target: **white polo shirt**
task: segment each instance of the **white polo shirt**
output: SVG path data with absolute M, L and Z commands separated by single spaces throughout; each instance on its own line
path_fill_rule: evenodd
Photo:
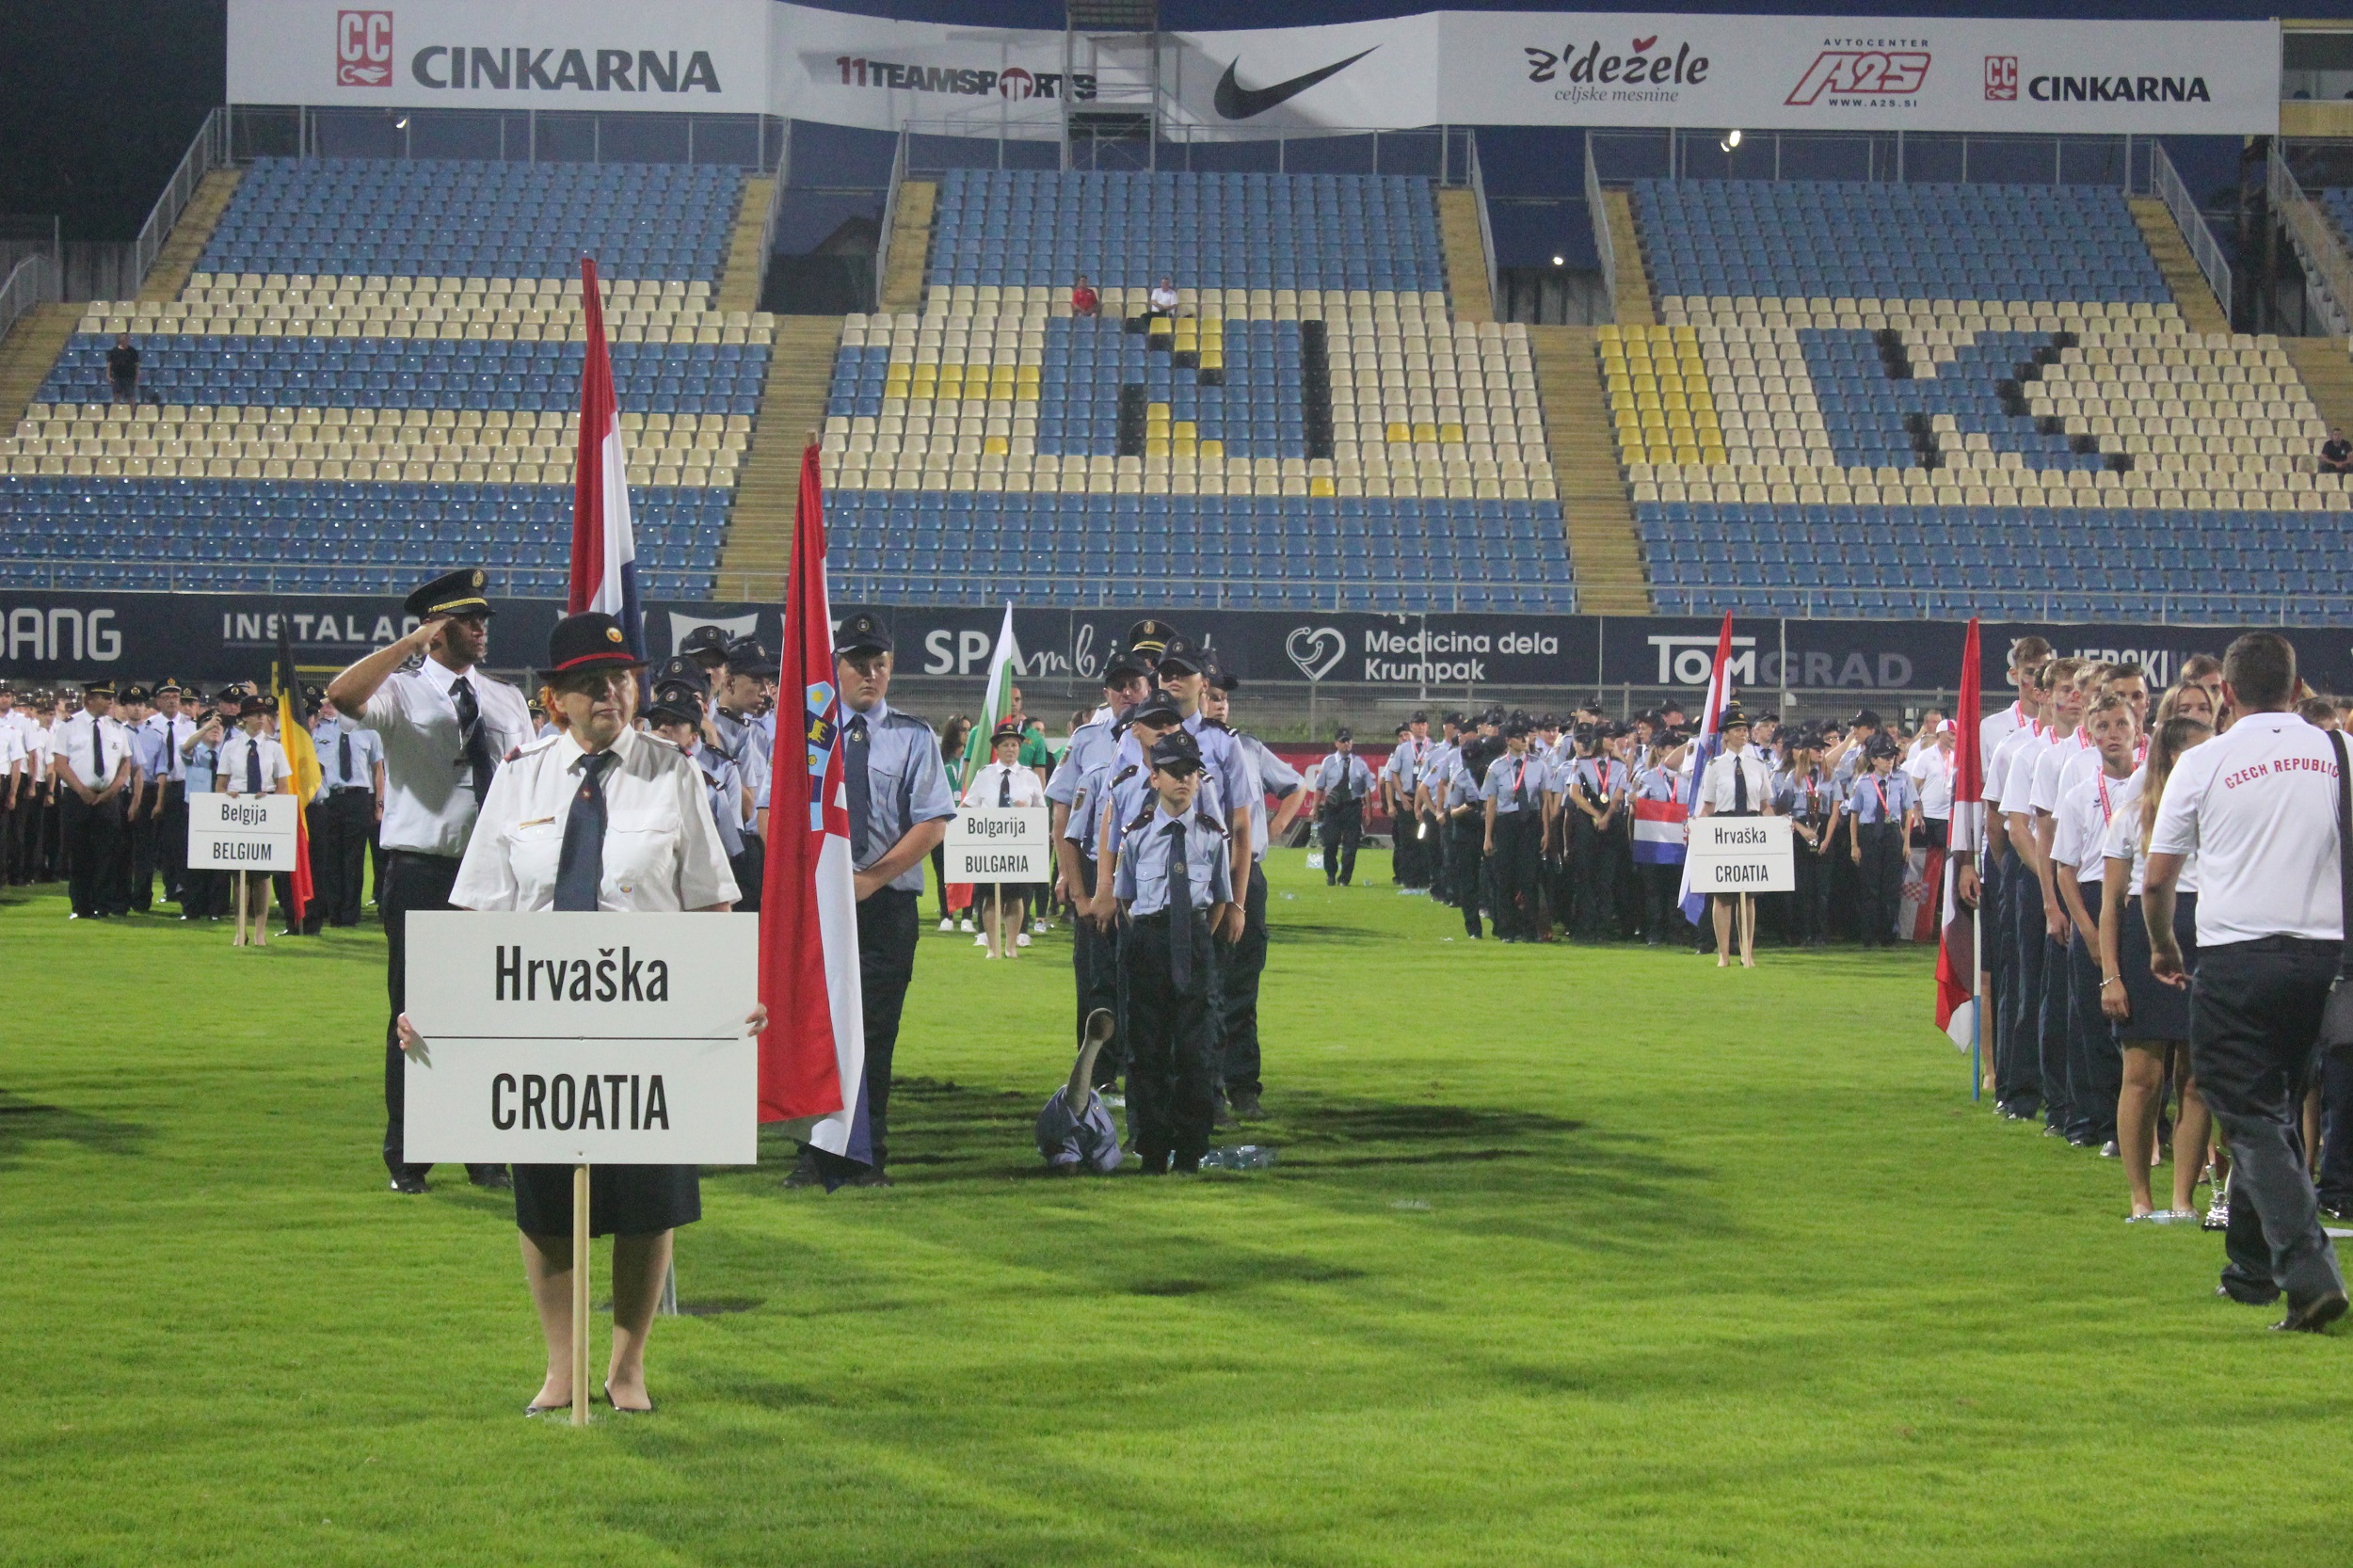
M 1997 772 L 1988 779 L 1999 778 L 1999 789 L 1989 788 L 1987 793 L 2005 814 L 2031 815 L 2030 795 L 2035 763 L 2051 744 L 2047 730 L 2021 730 L 2004 743 L 2002 754 L 1997 760 Z
M 2087 729 L 2080 726 L 2065 738 L 2054 740 L 2036 760 L 2028 797 L 2033 810 L 2040 814 L 2056 814 L 2062 791 L 2061 775 L 2068 763 L 2088 753 L 2096 757 L 2096 747 L 2091 742 Z
M 2014 700 L 2007 708 L 1983 716 L 1979 722 L 1980 747 L 1978 755 L 1983 760 L 1993 758 L 2003 742 L 2017 731 L 2031 728 L 2021 704 Z
M 2109 779 L 2102 769 L 2091 777 L 2078 782 L 2062 797 L 2056 818 L 2052 855 L 2054 864 L 2074 866 L 2079 883 L 2099 883 L 2105 876 L 2104 844 L 2110 823 L 2121 814 L 2137 821 L 2137 802 L 2143 776 L 2137 770 L 2124 779 Z
M 428 656 L 416 670 L 397 671 L 385 680 L 356 717 L 358 726 L 376 732 L 383 741 L 386 784 L 380 840 L 383 849 L 453 856 L 465 853 L 478 809 L 451 688 L 458 674 Z M 496 762 L 534 741 L 534 728 L 522 692 L 474 668 L 463 673 L 472 688 L 491 759 Z
M 616 760 L 601 778 L 606 812 L 599 901 L 600 910 L 676 912 L 739 901 L 740 892 L 722 850 L 702 772 L 671 743 L 636 729 L 625 729 L 612 746 Z M 566 732 L 532 743 L 498 770 L 469 841 L 450 903 L 474 910 L 537 911 L 552 908 L 565 829 L 579 786 L 584 750 Z
M 2200 855 L 2201 883 L 2195 923 L 2201 949 L 2281 935 L 2321 941 L 2343 938 L 2337 821 L 2337 762 L 2328 734 L 2291 712 L 2262 712 L 2240 717 L 2228 731 L 2183 754 L 2168 781 L 2150 844 L 2152 854 Z
M 2135 772 L 2135 800 L 2130 809 L 2118 809 L 2108 826 L 2102 845 L 2104 860 L 2130 862 L 2128 895 L 2137 897 L 2144 891 L 2147 853 L 2142 835 L 2142 813 L 2146 804 L 2140 797 L 2146 783 L 2145 765 Z M 2198 892 L 2198 856 L 2194 852 L 2185 857 L 2176 882 L 2177 893 Z
M 1951 815 L 1954 783 L 1953 759 L 1932 744 L 1927 750 L 1915 754 L 1903 764 L 1901 770 L 1912 777 L 1919 788 L 1923 816 L 1929 820 L 1948 821 Z

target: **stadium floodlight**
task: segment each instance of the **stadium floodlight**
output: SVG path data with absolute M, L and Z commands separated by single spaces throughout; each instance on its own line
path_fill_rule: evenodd
M 1743 138 L 1743 133 L 1737 129 L 1732 129 L 1720 140 L 1720 148 L 1728 153 L 1737 149 Z
M 405 132 L 408 128 L 409 117 L 404 114 L 393 121 L 393 129 Z
M 1551 259 L 1552 264 L 1557 267 L 1565 265 L 1565 259 L 1563 255 L 1556 254 Z

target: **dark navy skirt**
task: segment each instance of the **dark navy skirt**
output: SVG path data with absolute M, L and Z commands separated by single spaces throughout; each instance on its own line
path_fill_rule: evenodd
M 650 1235 L 696 1222 L 700 1218 L 698 1169 L 695 1164 L 592 1165 L 590 1167 L 590 1234 L 595 1237 Z M 527 1235 L 569 1239 L 573 1233 L 573 1165 L 516 1164 L 512 1169 L 517 1226 Z

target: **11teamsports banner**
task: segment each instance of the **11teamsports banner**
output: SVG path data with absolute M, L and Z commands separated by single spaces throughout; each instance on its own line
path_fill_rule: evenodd
M 1225 666 L 1252 685 L 1343 687 L 1445 698 L 1485 688 L 1550 688 L 1579 696 L 1608 687 L 1704 689 L 1721 623 L 1696 617 L 1196 610 L 1141 605 L 1123 609 L 1014 609 L 1020 680 L 1092 683 L 1136 619 L 1157 614 L 1216 652 Z M 414 628 L 398 597 L 122 593 L 0 589 L 0 676 L 21 685 L 103 676 L 219 682 L 267 676 L 281 621 L 305 674 L 330 672 Z M 1736 617 L 1728 658 L 1735 690 L 1785 689 L 1801 696 L 1950 690 L 1958 682 L 1964 628 L 1954 622 L 1779 619 Z M 2123 621 L 1986 623 L 1981 647 L 1983 690 L 2002 693 L 2010 641 L 2032 632 L 2061 653 L 2137 661 L 2158 684 L 2169 681 L 2191 653 L 2220 653 L 2244 626 L 2150 625 Z M 891 630 L 901 676 L 984 680 L 1000 630 L 1004 607 L 833 605 L 837 618 L 865 608 Z M 646 652 L 659 662 L 700 625 L 781 646 L 782 610 L 775 604 L 653 600 L 645 604 Z M 490 632 L 489 667 L 514 670 L 535 664 L 564 601 L 500 599 Z M 2295 643 L 2305 678 L 2319 691 L 2353 692 L 2353 633 L 2323 628 L 2274 628 Z
M 1434 11 L 1357 24 L 1161 34 L 1156 70 L 1166 120 L 1230 130 L 1401 129 L 1453 124 L 2142 134 L 2268 134 L 2277 131 L 2281 53 L 2276 22 L 2104 21 L 1486 11 Z M 1067 59 L 1060 31 L 954 26 L 845 13 L 768 0 L 681 0 L 659 7 L 595 0 L 230 0 L 229 101 L 331 106 L 752 112 L 876 129 L 945 122 L 1013 136 L 1054 137 L 1068 102 L 1139 101 L 1154 68 L 1145 50 L 1111 40 Z

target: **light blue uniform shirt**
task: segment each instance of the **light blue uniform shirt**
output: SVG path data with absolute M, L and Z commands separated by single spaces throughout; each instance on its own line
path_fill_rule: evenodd
M 1130 916 L 1142 917 L 1162 912 L 1168 907 L 1171 880 L 1177 872 L 1170 826 L 1181 819 L 1170 817 L 1155 797 L 1149 812 L 1126 829 L 1133 843 L 1122 852 L 1113 895 L 1128 904 Z M 1197 798 L 1193 811 L 1183 820 L 1183 874 L 1187 875 L 1192 909 L 1204 915 L 1212 904 L 1232 902 L 1231 863 L 1225 828 L 1214 816 L 1199 809 Z
M 1287 799 L 1302 787 L 1303 776 L 1252 735 L 1236 731 L 1242 765 L 1246 772 L 1247 801 L 1253 828 L 1253 860 L 1263 863 L 1268 847 L 1269 821 L 1265 801 L 1270 792 L 1279 799 Z
M 1073 808 L 1073 819 L 1077 817 L 1076 801 L 1089 776 L 1107 766 L 1117 749 L 1118 740 L 1109 720 L 1092 720 L 1074 730 L 1063 754 L 1047 783 L 1046 793 L 1048 802 Z
M 730 757 L 697 741 L 687 759 L 702 776 L 722 852 L 731 859 L 743 852 L 744 840 L 743 826 L 743 789 L 740 769 Z
M 1881 822 L 1901 823 L 1907 809 L 1918 806 L 1918 795 L 1911 778 L 1900 772 L 1893 772 L 1882 777 L 1873 772 L 1856 776 L 1849 790 L 1846 804 L 1857 824 L 1869 824 Z
M 374 766 L 383 759 L 379 734 L 371 729 L 344 728 L 339 720 L 322 723 L 312 730 L 312 744 L 320 765 L 322 792 L 343 788 L 374 788 Z M 342 760 L 346 741 L 352 763 L 348 776 L 343 769 Z
M 936 734 L 924 721 L 890 709 L 880 700 L 863 713 L 847 709 L 842 716 L 845 728 L 861 718 L 866 722 L 870 802 L 866 853 L 856 857 L 856 869 L 865 869 L 883 857 L 914 825 L 952 818 L 955 813 Z M 927 868 L 920 858 L 888 885 L 896 890 L 921 892 Z
M 1417 741 L 1409 736 L 1393 749 L 1389 763 L 1390 773 L 1404 799 L 1409 802 L 1432 766 L 1433 755 L 1438 748 L 1438 744 L 1426 739 Z
M 1309 785 L 1319 795 L 1330 798 L 1345 777 L 1352 799 L 1362 801 L 1372 792 L 1373 774 L 1363 759 L 1353 753 L 1342 754 L 1336 751 L 1320 760 L 1309 776 Z
M 1487 770 L 1480 791 L 1480 799 L 1494 801 L 1498 815 L 1511 814 L 1523 808 L 1539 809 L 1544 790 L 1545 769 L 1541 759 L 1529 754 L 1517 757 L 1507 754 L 1496 758 Z
M 754 809 L 764 809 L 770 806 L 770 760 L 773 756 L 773 731 L 762 731 L 760 721 L 732 717 L 713 706 L 710 715 L 715 731 L 720 737 L 724 750 L 744 780 L 748 782 L 754 793 Z
M 191 794 L 215 792 L 218 747 L 211 743 L 200 741 L 184 755 L 184 793 Z
M 135 758 L 150 780 L 184 781 L 186 764 L 178 748 L 198 728 L 185 713 L 168 719 L 162 713 L 153 713 L 140 725 L 135 744 Z

